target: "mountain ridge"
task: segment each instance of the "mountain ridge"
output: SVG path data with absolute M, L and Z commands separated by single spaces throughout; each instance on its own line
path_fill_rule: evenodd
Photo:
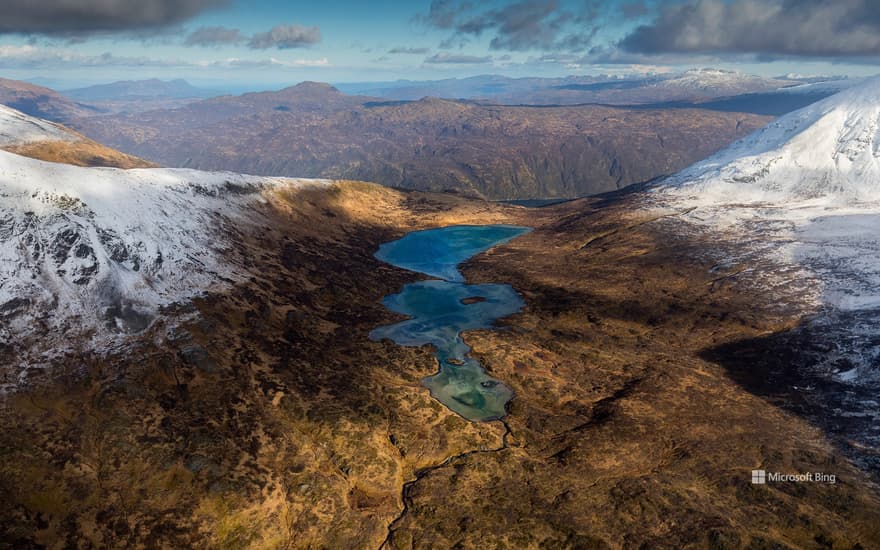
M 164 80 L 153 78 L 144 80 L 128 80 L 63 90 L 60 93 L 69 98 L 77 101 L 90 102 L 112 100 L 169 99 L 205 98 L 223 94 L 214 91 L 194 86 L 184 79 Z

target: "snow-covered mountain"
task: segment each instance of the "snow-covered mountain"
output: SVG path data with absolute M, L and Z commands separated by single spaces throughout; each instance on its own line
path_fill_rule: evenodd
M 4 105 L 0 105 L 0 147 L 48 141 L 58 141 L 69 142 L 80 141 L 82 137 L 63 126 L 27 115 Z
M 183 301 L 238 280 L 246 274 L 228 252 L 235 238 L 253 215 L 250 207 L 265 201 L 264 193 L 278 188 L 326 184 L 324 180 L 297 180 L 173 169 L 137 169 L 86 168 L 43 162 L 0 150 L 0 340 L 9 342 L 31 336 L 43 341 L 43 347 L 57 351 L 59 343 L 48 334 L 71 341 L 82 335 L 94 341 L 144 329 L 163 305 Z M 0 112 L 0 134 L 16 141 L 64 139 L 66 129 L 5 109 Z
M 880 200 L 880 78 L 874 78 L 781 118 L 708 159 L 684 170 L 665 183 L 678 194 L 689 195 L 695 200 L 711 204 L 723 202 L 747 203 L 770 202 L 777 203 L 822 198 L 832 204 Z
M 708 68 L 693 69 L 680 73 L 669 75 L 662 75 L 653 87 L 674 88 L 685 89 L 696 93 L 701 92 L 710 92 L 712 96 L 736 95 L 746 93 L 752 93 L 776 90 L 784 86 L 794 84 L 794 82 L 775 78 L 769 78 L 733 71 Z
M 880 320 L 880 78 L 871 78 L 817 103 L 783 117 L 711 157 L 663 181 L 649 195 L 655 204 L 683 209 L 680 217 L 692 231 L 712 234 L 727 264 L 750 265 L 756 283 L 787 293 L 781 302 L 799 301 L 817 316 L 812 323 L 824 323 L 822 332 L 836 351 L 826 354 L 829 371 L 846 381 L 880 379 L 880 329 L 875 328 Z M 846 318 L 847 322 L 830 321 Z

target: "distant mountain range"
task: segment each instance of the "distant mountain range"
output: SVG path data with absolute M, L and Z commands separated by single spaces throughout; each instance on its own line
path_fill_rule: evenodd
M 381 83 L 344 84 L 338 86 L 343 92 L 368 95 L 398 100 L 416 100 L 426 96 L 478 100 L 503 104 L 556 105 L 570 105 L 592 103 L 615 105 L 654 104 L 668 102 L 684 102 L 697 103 L 746 94 L 766 93 L 803 84 L 803 82 L 788 78 L 769 78 L 715 69 L 699 69 L 678 73 L 625 77 L 604 75 L 572 76 L 561 78 L 513 78 L 495 75 L 486 75 L 467 78 L 432 81 L 401 81 Z
M 0 78 L 0 103 L 37 117 L 63 123 L 90 116 L 172 108 L 179 107 L 198 100 L 219 95 L 219 92 L 192 86 L 184 80 L 163 81 L 156 79 L 133 81 L 123 81 L 58 92 L 49 88 L 25 82 Z
M 219 92 L 193 86 L 185 80 L 181 79 L 166 81 L 155 79 L 148 80 L 122 81 L 62 91 L 65 96 L 78 101 L 87 102 L 121 100 L 139 100 L 205 98 L 221 95 Z
M 105 113 L 122 113 L 141 112 L 156 109 L 167 109 L 180 107 L 197 100 L 221 95 L 221 92 L 193 86 L 187 81 L 180 79 L 165 81 L 156 79 L 123 81 L 68 90 L 61 92 L 67 97 L 93 106 Z
M 380 182 L 386 185 L 427 190 L 454 189 L 496 199 L 525 199 L 571 197 L 603 192 L 666 175 L 704 158 L 779 115 L 815 102 L 851 84 L 845 81 L 799 84 L 797 80 L 766 78 L 719 70 L 699 70 L 676 74 L 633 78 L 585 77 L 515 79 L 493 76 L 420 83 L 368 90 L 386 96 L 346 94 L 327 84 L 305 83 L 278 91 L 200 99 L 211 92 L 181 81 L 129 81 L 68 91 L 77 101 L 47 89 L 13 81 L 0 82 L 0 96 L 27 113 L 67 124 L 101 143 L 166 166 L 219 169 L 264 175 L 346 178 Z M 420 96 L 472 95 L 483 99 L 451 100 Z
M 456 189 L 496 199 L 572 197 L 612 190 L 676 171 L 712 153 L 765 124 L 769 118 L 747 114 L 675 109 L 655 110 L 586 106 L 536 107 L 506 106 L 430 98 L 411 102 L 347 95 L 326 84 L 305 83 L 279 91 L 220 97 L 192 103 L 181 108 L 120 116 L 84 118 L 74 122 L 74 127 L 103 143 L 167 166 L 228 170 L 261 175 L 288 175 L 356 179 L 421 190 Z

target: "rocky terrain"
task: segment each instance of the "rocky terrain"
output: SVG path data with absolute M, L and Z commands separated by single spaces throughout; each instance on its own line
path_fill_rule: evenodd
M 672 173 L 712 153 L 763 125 L 769 117 L 688 109 L 625 109 L 597 106 L 563 107 L 509 107 L 429 98 L 402 103 L 345 95 L 326 85 L 307 83 L 280 91 L 210 99 L 180 109 L 77 120 L 75 127 L 93 139 L 162 165 L 272 175 L 377 181 L 390 186 L 436 191 L 453 189 L 493 199 L 573 197 L 612 190 Z

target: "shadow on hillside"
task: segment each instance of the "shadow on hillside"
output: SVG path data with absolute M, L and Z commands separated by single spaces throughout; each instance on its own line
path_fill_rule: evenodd
M 825 432 L 835 445 L 876 479 L 880 480 L 880 428 L 875 421 L 880 414 L 876 398 L 880 384 L 876 383 L 876 365 L 862 362 L 861 366 L 854 360 L 859 350 L 843 345 L 841 335 L 848 333 L 858 321 L 853 314 L 830 314 L 803 321 L 793 329 L 763 337 L 744 339 L 705 349 L 699 356 L 725 368 L 731 378 L 743 388 L 777 406 L 802 417 Z M 848 378 L 859 371 L 858 384 Z

